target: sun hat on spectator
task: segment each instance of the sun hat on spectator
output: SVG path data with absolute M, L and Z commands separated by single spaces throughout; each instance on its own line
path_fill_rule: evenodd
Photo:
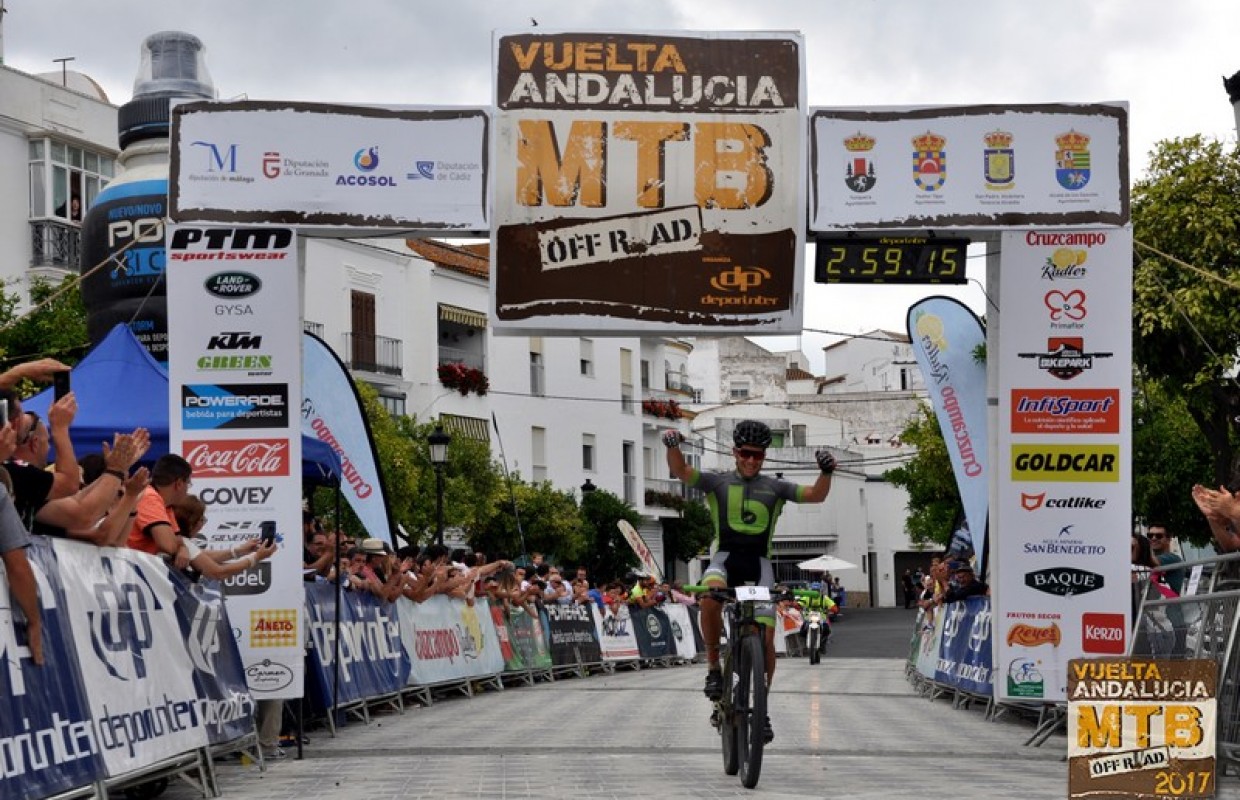
M 382 555 L 386 553 L 386 549 L 385 545 L 381 540 L 374 538 L 368 538 L 363 540 L 359 547 L 360 551 L 368 555 Z

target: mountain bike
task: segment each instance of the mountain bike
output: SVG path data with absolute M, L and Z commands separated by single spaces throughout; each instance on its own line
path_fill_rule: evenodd
M 710 723 L 720 732 L 725 775 L 740 775 L 742 785 L 751 789 L 759 782 L 765 742 L 764 730 L 767 713 L 766 665 L 763 627 L 755 616 L 756 605 L 770 602 L 769 588 L 760 586 L 743 586 L 730 588 L 696 586 L 685 589 L 705 594 L 722 603 L 727 635 L 721 643 L 721 665 L 724 690 L 720 699 L 715 701 Z

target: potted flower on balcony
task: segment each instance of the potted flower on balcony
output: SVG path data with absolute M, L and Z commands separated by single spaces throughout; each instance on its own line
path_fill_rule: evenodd
M 467 366 L 459 362 L 446 362 L 438 365 L 438 377 L 441 384 L 449 389 L 456 389 L 463 397 L 472 392 L 480 396 L 487 394 L 489 387 L 489 380 L 481 370 Z
M 681 411 L 678 403 L 673 400 L 648 399 L 643 401 L 642 405 L 643 413 L 651 415 L 658 418 L 664 418 L 672 420 L 678 420 L 681 416 Z

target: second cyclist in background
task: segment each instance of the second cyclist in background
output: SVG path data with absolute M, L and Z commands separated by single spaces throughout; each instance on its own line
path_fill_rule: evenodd
M 821 473 L 813 485 L 805 486 L 761 474 L 762 466 L 772 439 L 770 428 L 760 421 L 745 420 L 737 424 L 733 433 L 735 470 L 720 472 L 703 472 L 689 466 L 680 450 L 683 436 L 676 430 L 665 431 L 662 438 L 667 450 L 667 462 L 671 475 L 705 494 L 715 530 L 711 561 L 702 577 L 702 584 L 723 587 L 750 583 L 770 587 L 774 586 L 774 573 L 769 559 L 775 524 L 785 502 L 820 503 L 828 496 L 836 461 L 826 449 L 816 451 L 815 457 Z M 722 604 L 708 595 L 703 595 L 700 601 L 700 619 L 706 650 L 708 672 L 704 690 L 708 698 L 716 701 L 723 692 L 719 658 L 719 646 L 722 627 Z M 767 686 L 772 683 L 776 660 L 774 644 L 775 622 L 774 606 L 769 604 L 759 612 L 764 627 Z M 769 718 L 764 722 L 767 742 L 774 738 Z

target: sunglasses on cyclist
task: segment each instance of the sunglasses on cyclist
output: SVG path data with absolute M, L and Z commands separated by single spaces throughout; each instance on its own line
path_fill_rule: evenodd
M 765 460 L 766 451 L 741 448 L 735 450 L 736 456 L 742 459 L 758 461 Z

